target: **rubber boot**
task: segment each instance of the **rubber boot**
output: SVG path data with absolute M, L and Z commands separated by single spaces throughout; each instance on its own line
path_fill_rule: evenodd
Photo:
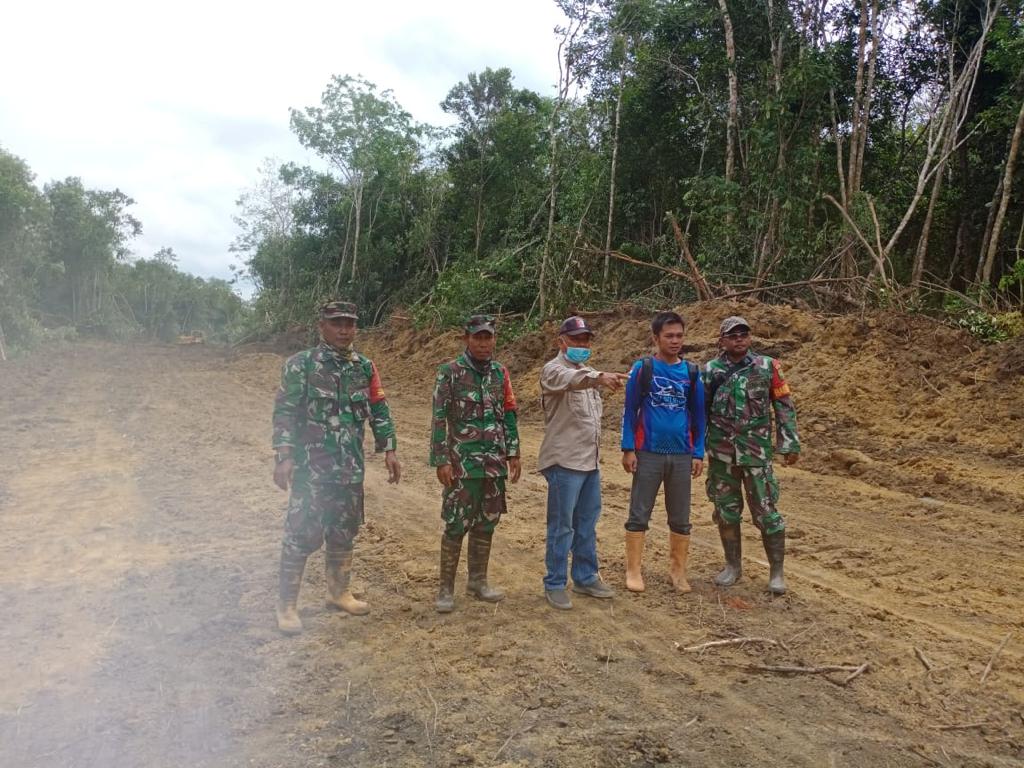
M 349 588 L 351 579 L 353 553 L 351 549 L 345 550 L 327 548 L 325 552 L 325 572 L 328 591 L 328 596 L 326 603 L 327 609 L 342 611 L 351 615 L 366 615 L 370 609 L 366 602 L 356 599 Z
M 627 531 L 625 535 L 626 555 L 626 589 L 635 592 L 643 592 L 645 588 L 642 572 L 642 561 L 646 531 Z
M 786 585 L 784 577 L 783 568 L 785 549 L 785 530 L 770 534 L 761 534 L 770 569 L 768 591 L 779 596 L 786 593 Z
M 440 584 L 436 604 L 436 610 L 440 613 L 448 613 L 454 611 L 454 584 L 457 572 L 462 546 L 463 536 L 459 535 L 456 539 L 449 538 L 446 534 L 442 534 L 440 554 Z
M 472 529 L 468 535 L 469 540 L 467 550 L 469 577 L 467 583 L 467 593 L 487 602 L 499 602 L 505 597 L 504 592 L 489 585 L 487 579 L 487 572 L 493 531 L 488 533 L 477 529 Z
M 719 531 L 724 551 L 726 564 L 725 568 L 716 575 L 713 580 L 717 586 L 731 586 L 739 580 L 742 574 L 742 543 L 739 523 L 733 524 L 724 523 L 719 525 Z
M 670 531 L 670 564 L 669 575 L 673 588 L 682 593 L 688 593 L 693 590 L 687 579 L 687 565 L 690 542 L 690 535 L 679 534 Z
M 295 553 L 283 547 L 281 555 L 280 568 L 279 599 L 276 611 L 276 615 L 278 627 L 281 632 L 290 635 L 302 633 L 303 626 L 297 610 L 297 603 L 307 556 Z

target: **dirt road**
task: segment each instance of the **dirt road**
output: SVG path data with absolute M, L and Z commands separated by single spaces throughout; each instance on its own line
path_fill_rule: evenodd
M 943 501 L 823 469 L 781 469 L 784 506 L 790 525 L 789 594 L 774 600 L 762 591 L 767 570 L 759 544 L 745 526 L 745 580 L 726 592 L 710 585 L 721 556 L 707 501 L 697 492 L 691 575 L 696 590 L 683 598 L 668 589 L 665 519 L 651 529 L 645 595 L 620 594 L 611 603 L 578 598 L 573 612 L 553 612 L 542 599 L 544 481 L 530 473 L 511 492 L 510 511 L 495 539 L 493 578 L 510 596 L 496 607 L 462 597 L 449 617 L 433 612 L 439 527 L 437 483 L 424 461 L 428 414 L 422 375 L 390 391 L 406 472 L 401 486 L 388 486 L 377 458 L 367 477 L 367 524 L 357 544 L 357 587 L 374 607 L 368 618 L 341 618 L 322 609 L 322 560 L 312 558 L 299 607 L 308 630 L 295 640 L 278 636 L 272 620 L 283 495 L 270 483 L 269 410 L 282 356 L 268 352 L 227 355 L 214 349 L 82 344 L 0 367 L 0 652 L 4 661 L 0 699 L 0 764 L 6 767 L 309 766 L 999 766 L 1024 765 L 1024 558 L 1024 516 L 1005 505 Z M 622 590 L 622 528 L 628 489 L 625 474 L 608 459 L 599 548 L 607 581 Z M 936 446 L 962 475 L 975 471 L 1001 490 L 1021 489 L 1023 476 L 1012 464 Z M 756 666 L 864 665 L 864 673 L 782 674 Z M 776 641 L 687 652 L 687 646 L 739 636 Z M 528 413 L 524 421 L 524 457 L 535 457 L 542 431 Z M 882 453 L 898 452 L 899 441 L 876 434 Z M 982 683 L 985 667 L 1008 632 L 1011 636 Z

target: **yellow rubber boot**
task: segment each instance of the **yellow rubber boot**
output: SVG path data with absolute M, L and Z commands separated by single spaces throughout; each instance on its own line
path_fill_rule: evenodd
M 329 595 L 326 604 L 328 608 L 342 611 L 351 615 L 366 615 L 370 609 L 366 602 L 356 599 L 349 588 L 351 578 L 353 550 L 339 550 L 327 549 L 325 553 L 325 572 Z
M 643 592 L 645 588 L 642 572 L 642 562 L 646 531 L 626 531 L 625 535 L 626 553 L 626 589 L 633 592 Z
M 670 560 L 669 577 L 674 588 L 681 593 L 688 593 L 693 590 L 687 579 L 687 563 L 691 536 L 670 532 Z

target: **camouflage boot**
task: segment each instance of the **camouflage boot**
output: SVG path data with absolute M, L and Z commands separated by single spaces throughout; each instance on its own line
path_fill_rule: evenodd
M 369 607 L 367 603 L 355 598 L 349 588 L 351 577 L 353 553 L 351 549 L 343 550 L 327 548 L 325 552 L 325 573 L 329 596 L 326 601 L 327 609 L 342 611 L 351 615 L 364 615 L 369 613 Z
M 454 611 L 454 585 L 461 553 L 463 536 L 459 536 L 455 539 L 450 539 L 446 534 L 442 534 L 440 556 L 440 584 L 436 604 L 436 610 L 440 613 L 448 613 Z
M 717 586 L 731 586 L 739 580 L 742 574 L 742 548 L 740 530 L 740 524 L 719 523 L 719 531 L 725 555 L 726 567 L 716 575 L 713 580 Z
M 785 549 L 785 530 L 770 534 L 761 534 L 770 569 L 768 588 L 769 592 L 779 595 L 786 593 L 786 585 L 783 572 L 783 568 Z
M 475 596 L 479 599 L 488 602 L 499 602 L 505 597 L 504 593 L 500 590 L 489 586 L 487 579 L 488 564 L 493 532 L 486 532 L 474 528 L 469 533 L 469 540 L 467 550 L 469 577 L 467 583 L 467 593 Z
M 281 554 L 280 569 L 279 600 L 276 612 L 278 628 L 282 633 L 293 635 L 301 633 L 303 628 L 297 609 L 297 602 L 307 557 L 296 553 L 284 547 Z

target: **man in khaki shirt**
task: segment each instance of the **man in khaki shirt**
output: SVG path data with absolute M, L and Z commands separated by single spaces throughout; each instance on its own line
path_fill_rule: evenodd
M 599 598 L 611 598 L 614 593 L 600 578 L 596 548 L 596 527 L 601 509 L 599 458 L 602 402 L 598 387 L 618 390 L 627 376 L 623 374 L 601 372 L 587 366 L 594 334 L 582 317 L 570 317 L 561 324 L 558 337 L 559 353 L 542 368 L 540 382 L 546 427 L 539 457 L 539 470 L 548 482 L 545 595 L 549 603 L 557 609 L 568 610 L 573 606 L 566 590 L 569 553 L 572 553 L 572 576 L 574 591 Z

